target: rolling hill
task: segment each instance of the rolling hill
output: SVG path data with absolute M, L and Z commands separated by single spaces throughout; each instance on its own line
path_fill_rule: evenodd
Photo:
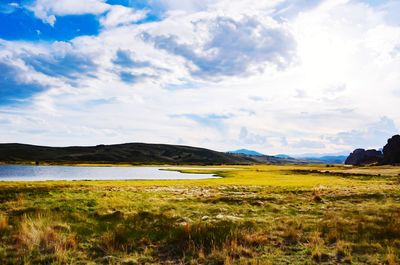
M 258 162 L 249 157 L 237 155 L 233 155 L 202 148 L 186 146 L 159 144 L 133 143 L 110 145 L 101 145 L 84 147 L 80 146 L 66 147 L 50 147 L 11 143 L 13 144 L 0 144 L 0 161 L 5 162 L 20 162 L 29 161 L 52 162 L 68 162 L 75 163 L 79 162 L 100 163 L 121 163 L 125 162 L 132 163 L 159 163 L 182 164 L 250 164 Z

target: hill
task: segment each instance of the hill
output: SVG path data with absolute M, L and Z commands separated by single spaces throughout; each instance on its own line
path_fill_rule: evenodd
M 253 150 L 244 149 L 241 149 L 233 151 L 229 151 L 226 153 L 235 154 L 240 154 L 252 156 L 263 156 L 264 154 L 258 152 Z
M 186 146 L 161 144 L 131 143 L 111 145 L 102 145 L 83 147 L 84 146 L 62 147 L 53 147 L 18 144 L 0 144 L 0 162 L 7 162 L 41 161 L 50 162 L 70 162 L 75 163 L 79 162 L 100 163 L 121 163 L 125 162 L 132 163 L 148 163 L 193 164 L 245 164 L 258 163 L 253 158 L 245 156 L 234 155 L 202 148 Z

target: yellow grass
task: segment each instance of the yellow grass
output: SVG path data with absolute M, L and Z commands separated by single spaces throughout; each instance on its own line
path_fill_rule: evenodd
M 183 172 L 219 174 L 220 179 L 155 181 L 134 180 L 128 181 L 60 181 L 30 182 L 0 182 L 0 262 L 7 264 L 107 264 L 317 264 L 398 264 L 400 252 L 400 207 L 399 178 L 400 168 L 385 167 L 348 168 L 343 166 L 307 165 L 273 165 L 229 166 L 224 165 L 209 167 L 170 167 Z
M 206 166 L 206 169 L 199 169 L 199 166 L 194 166 L 192 171 L 189 166 L 177 167 L 172 165 L 170 170 L 176 170 L 187 173 L 209 173 L 216 174 L 222 178 L 218 179 L 188 180 L 127 180 L 103 181 L 99 180 L 93 181 L 56 181 L 34 182 L 0 182 L 0 187 L 3 185 L 57 185 L 71 185 L 75 186 L 84 185 L 93 185 L 106 186 L 110 185 L 119 186 L 224 186 L 228 185 L 245 186 L 266 186 L 289 187 L 339 186 L 348 186 L 367 185 L 365 181 L 346 178 L 342 176 L 327 175 L 323 173 L 327 171 L 332 173 L 336 172 L 354 174 L 370 174 L 374 176 L 398 176 L 400 173 L 400 168 L 396 167 L 353 168 L 339 166 L 327 168 L 322 165 L 268 165 L 238 166 L 225 165 L 221 166 Z M 305 171 L 320 171 L 321 173 L 315 173 L 295 172 L 296 170 Z M 375 179 L 373 182 L 384 182 L 384 180 Z M 228 170 L 225 168 L 233 168 L 236 170 Z M 118 165 L 122 167 L 128 165 Z

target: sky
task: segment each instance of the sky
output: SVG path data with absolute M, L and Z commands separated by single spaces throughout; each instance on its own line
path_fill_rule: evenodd
M 389 137 L 400 131 L 400 1 L 396 0 L 174 0 L 1 0 L 0 5 L 0 142 L 13 142 L 57 146 L 109 144 L 132 142 L 164 143 L 197 146 L 223 151 L 245 148 L 268 154 L 346 153 L 356 148 L 382 148 Z

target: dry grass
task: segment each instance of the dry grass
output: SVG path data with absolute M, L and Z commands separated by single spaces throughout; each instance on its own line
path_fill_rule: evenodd
M 23 217 L 17 230 L 14 235 L 17 249 L 24 254 L 30 253 L 36 251 L 45 255 L 52 254 L 56 255 L 56 261 L 63 262 L 68 259 L 68 251 L 72 251 L 76 249 L 77 245 L 76 235 L 70 233 L 68 225 L 48 218 L 42 215 L 39 215 L 33 218 L 26 216 Z
M 398 259 L 396 255 L 395 251 L 393 247 L 388 247 L 387 249 L 386 260 L 386 264 L 389 265 L 395 265 L 399 264 L 398 261 Z
M 335 245 L 335 252 L 336 260 L 339 262 L 347 262 L 351 261 L 351 249 L 348 243 L 347 243 L 343 241 L 337 241 Z
M 8 226 L 8 218 L 5 214 L 1 213 L 0 214 L 0 233 L 6 230 L 7 230 Z
M 0 264 L 77 264 L 121 264 L 311 264 L 315 263 L 336 264 L 350 263 L 359 264 L 398 264 L 400 244 L 400 197 L 398 184 L 393 177 L 375 176 L 366 178 L 318 173 L 326 167 L 309 166 L 253 166 L 222 173 L 226 177 L 218 180 L 184 181 L 137 181 L 110 181 L 23 183 L 0 183 Z
M 309 242 L 308 243 L 311 250 L 311 255 L 313 260 L 319 262 L 326 262 L 329 258 L 329 256 L 325 253 L 324 252 L 324 240 L 325 239 L 321 238 L 320 232 L 316 231 L 314 231 L 310 234 L 309 238 Z

